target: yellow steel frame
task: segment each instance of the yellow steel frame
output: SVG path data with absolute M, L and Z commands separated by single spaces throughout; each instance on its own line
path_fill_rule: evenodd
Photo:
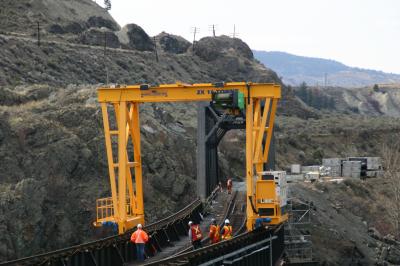
M 267 161 L 269 148 L 271 141 L 277 103 L 281 96 L 280 85 L 268 83 L 255 84 L 257 83 L 233 82 L 218 86 L 209 83 L 203 84 L 171 84 L 154 87 L 148 87 L 141 85 L 102 88 L 98 88 L 98 98 L 102 109 L 104 129 L 112 197 L 113 209 L 112 215 L 97 220 L 98 224 L 104 221 L 112 221 L 117 222 L 120 234 L 140 223 L 144 223 L 144 217 L 140 144 L 139 104 L 150 102 L 178 102 L 201 101 L 211 101 L 212 91 L 237 90 L 245 94 L 246 102 L 246 176 L 248 201 L 247 202 L 247 230 L 252 230 L 255 220 L 259 216 L 253 211 L 251 204 L 255 207 L 255 189 L 257 173 L 263 172 L 263 166 Z M 116 124 L 114 129 L 110 128 L 109 112 L 110 106 L 114 111 Z M 133 154 L 129 158 L 128 147 L 129 139 L 133 146 Z M 118 150 L 118 160 L 114 161 L 113 143 Z M 134 171 L 134 182 L 132 176 L 132 167 Z M 266 141 L 263 146 L 263 137 Z M 252 197 L 253 203 L 249 202 Z M 133 157 L 133 161 L 128 160 Z

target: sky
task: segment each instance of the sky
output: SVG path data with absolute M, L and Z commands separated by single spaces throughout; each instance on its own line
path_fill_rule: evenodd
M 350 66 L 379 70 L 400 74 L 400 0 L 248 0 L 244 1 L 233 0 L 111 0 L 112 5 L 111 14 L 121 26 L 130 23 L 135 23 L 142 27 L 149 35 L 153 36 L 163 31 L 185 37 L 188 41 L 193 41 L 193 28 L 197 26 L 200 30 L 195 39 L 212 35 L 211 25 L 216 24 L 216 35 L 232 35 L 235 25 L 237 36 L 247 43 L 252 49 L 270 51 L 282 51 L 298 55 L 331 59 L 336 60 Z M 95 0 L 99 3 L 104 1 Z

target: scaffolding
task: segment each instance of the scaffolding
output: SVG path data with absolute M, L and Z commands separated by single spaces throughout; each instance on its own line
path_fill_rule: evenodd
M 285 228 L 285 247 L 286 259 L 288 263 L 303 264 L 316 262 L 313 258 L 313 253 L 311 237 L 310 231 L 311 221 L 311 204 L 303 202 L 297 199 L 291 198 L 288 202 L 287 208 L 288 208 L 289 219 Z

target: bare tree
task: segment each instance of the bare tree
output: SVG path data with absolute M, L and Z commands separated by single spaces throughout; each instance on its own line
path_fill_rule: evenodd
M 104 0 L 105 9 L 108 10 L 112 9 L 111 8 L 111 0 Z
M 390 188 L 391 194 L 393 198 L 388 201 L 387 205 L 388 209 L 388 213 L 390 220 L 394 227 L 396 237 L 399 238 L 400 236 L 400 141 L 397 140 L 392 143 L 388 144 L 384 144 L 382 147 L 382 161 L 385 172 L 384 173 L 384 177 L 387 181 Z

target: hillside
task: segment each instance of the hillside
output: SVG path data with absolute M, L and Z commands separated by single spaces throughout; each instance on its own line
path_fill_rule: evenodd
M 189 49 L 188 42 L 180 37 L 162 33 L 158 41 L 159 58 L 157 62 L 149 36 L 137 25 L 132 24 L 109 32 L 116 36 L 119 44 L 112 48 L 108 48 L 105 55 L 102 43 L 95 40 L 88 43 L 72 42 L 80 39 L 81 34 L 57 34 L 47 31 L 42 34 L 41 46 L 37 45 L 36 38 L 21 30 L 18 34 L 0 33 L 0 161 L 0 261 L 26 256 L 79 243 L 102 236 L 102 231 L 95 231 L 91 224 L 95 216 L 95 199 L 110 195 L 100 109 L 96 100 L 96 88 L 106 81 L 108 76 L 110 82 L 131 84 L 142 83 L 206 82 L 227 81 L 280 82 L 275 73 L 266 69 L 254 60 L 251 50 L 243 41 L 223 36 L 216 38 L 204 38 L 198 42 L 198 49 L 194 52 Z M 147 221 L 154 221 L 183 207 L 195 198 L 195 170 L 196 104 L 148 104 L 141 107 L 141 125 L 146 214 Z M 314 113 L 305 108 L 294 98 L 286 97 L 286 101 L 296 108 L 300 116 Z M 222 169 L 227 174 L 233 174 L 228 162 Z M 229 156 L 222 155 L 221 160 L 229 162 Z M 88 31 L 98 29 L 91 26 Z
M 77 34 L 90 27 L 106 27 L 113 30 L 119 29 L 119 25 L 114 20 L 107 11 L 91 0 L 75 0 L 63 1 L 41 0 L 2 0 L 1 4 L 0 21 L 0 31 L 23 33 L 24 34 L 36 34 L 38 22 L 43 32 L 48 31 L 60 31 L 60 28 L 65 33 Z
M 314 86 L 318 84 L 323 87 L 325 80 L 325 73 L 327 76 L 327 85 L 331 86 L 346 87 L 358 87 L 383 83 L 396 83 L 400 82 L 400 75 L 379 71 L 357 68 L 347 66 L 339 62 L 333 60 L 318 58 L 299 56 L 283 52 L 253 51 L 255 58 L 269 68 L 277 72 L 279 76 L 283 78 L 283 82 L 289 85 L 298 85 L 304 81 L 308 84 Z
M 107 82 L 125 84 L 148 83 L 152 84 L 182 82 L 248 81 L 282 83 L 277 74 L 256 61 L 249 46 L 242 41 L 225 36 L 204 38 L 198 41 L 195 52 L 191 48 L 191 43 L 181 37 L 163 32 L 158 35 L 157 43 L 138 25 L 130 24 L 121 28 L 105 11 L 90 0 L 63 0 L 4 1 L 10 13 L 15 15 L 18 10 L 27 15 L 3 24 L 5 16 L 1 18 L 0 47 L 0 182 L 0 261 L 16 258 L 80 243 L 103 236 L 108 232 L 95 231 L 91 224 L 95 216 L 95 199 L 110 195 L 101 114 L 96 98 L 96 88 Z M 381 142 L 399 131 L 399 119 L 381 114 L 371 118 L 360 113 L 344 114 L 340 108 L 329 113 L 311 107 L 299 99 L 292 90 L 283 85 L 276 127 L 276 147 L 278 168 L 283 169 L 290 163 L 316 164 L 322 156 L 373 155 L 378 154 Z M 182 207 L 195 198 L 196 104 L 145 104 L 141 106 L 142 159 L 144 174 L 146 221 L 154 221 Z M 241 178 L 244 174 L 244 131 L 230 131 L 222 140 L 219 155 L 223 174 Z M 29 27 L 24 27 L 24 23 L 33 22 L 37 16 L 43 18 L 42 38 L 40 47 Z M 68 25 L 76 20 L 81 31 L 74 33 Z M 75 10 L 76 16 L 65 11 L 65 5 Z M 103 17 L 95 23 L 89 22 L 90 17 Z M 107 48 L 104 54 L 104 37 L 107 38 Z M 320 255 L 324 247 L 315 246 Z M 84 6 L 90 6 L 90 15 Z M 158 62 L 154 50 L 158 52 Z M 322 238 L 331 236 L 321 234 Z

